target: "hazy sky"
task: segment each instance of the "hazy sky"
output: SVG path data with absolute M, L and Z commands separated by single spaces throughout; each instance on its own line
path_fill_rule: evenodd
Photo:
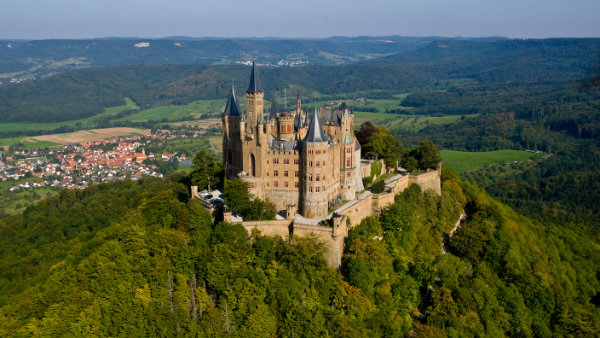
M 0 39 L 90 38 L 111 36 L 142 37 L 190 36 L 197 37 L 262 37 L 267 36 L 290 37 L 326 37 L 335 35 L 354 36 L 358 35 L 455 36 L 497 36 L 531 38 L 554 37 L 600 37 L 600 0 L 370 0 L 305 0 L 301 1 L 271 0 L 173 0 L 169 1 L 149 0 L 0 0 Z

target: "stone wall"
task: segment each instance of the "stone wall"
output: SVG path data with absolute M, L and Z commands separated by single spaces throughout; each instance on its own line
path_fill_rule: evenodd
M 341 265 L 341 259 L 344 248 L 344 241 L 347 236 L 348 230 L 346 223 L 346 217 L 341 217 L 333 221 L 333 226 L 322 226 L 308 225 L 296 223 L 293 224 L 293 232 L 294 236 L 304 237 L 315 236 L 318 241 L 324 244 L 326 250 L 325 257 L 329 266 L 337 268 Z
M 372 192 L 366 191 L 356 200 L 347 203 L 342 206 L 335 211 L 339 214 L 348 217 L 349 223 L 353 226 L 358 224 L 365 218 L 374 214 L 373 211 Z
M 291 220 L 270 220 L 268 221 L 245 221 L 241 223 L 244 228 L 250 233 L 255 229 L 259 230 L 263 235 L 272 236 L 280 236 L 283 238 L 287 238 L 289 235 L 292 222 Z
M 439 195 L 441 195 L 441 167 L 435 170 L 429 170 L 428 172 L 418 175 L 409 175 L 409 185 L 416 184 L 420 186 L 422 191 L 433 190 Z

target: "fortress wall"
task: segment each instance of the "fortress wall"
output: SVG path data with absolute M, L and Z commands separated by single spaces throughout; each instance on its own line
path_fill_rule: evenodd
M 409 182 L 409 176 L 411 175 L 405 175 L 394 181 L 386 185 L 386 187 L 389 187 L 394 194 L 397 194 L 403 191 L 410 185 Z
M 396 194 L 395 192 L 390 192 L 388 193 L 374 194 L 372 197 L 372 208 L 373 212 L 372 214 L 373 216 L 380 213 L 381 210 L 394 202 L 394 198 Z
M 359 224 L 363 219 L 373 214 L 372 203 L 372 198 L 373 194 L 368 193 L 368 195 L 361 199 L 354 201 L 353 203 L 336 210 L 340 215 L 346 216 L 352 226 Z
M 245 221 L 241 223 L 243 227 L 247 230 L 250 235 L 253 229 L 256 229 L 260 231 L 262 235 L 273 236 L 280 236 L 285 239 L 290 233 L 290 228 L 291 220 L 271 220 L 267 221 L 263 220 L 261 221 Z
M 299 201 L 299 189 L 294 190 L 272 189 L 266 191 L 266 198 L 270 201 L 275 204 L 277 210 L 285 210 L 289 204 L 298 205 Z
M 418 184 L 421 188 L 422 191 L 431 190 L 435 191 L 439 195 L 441 195 L 441 167 L 440 169 L 428 171 L 428 172 L 418 175 L 409 175 L 409 184 Z
M 346 217 L 342 217 L 338 224 L 334 224 L 334 227 L 326 226 L 317 226 L 294 223 L 293 228 L 294 236 L 303 237 L 315 236 L 318 241 L 324 244 L 325 250 L 326 248 L 325 257 L 329 266 L 337 268 L 341 265 L 341 259 L 344 247 L 344 240 L 347 236 L 348 230 L 346 224 Z

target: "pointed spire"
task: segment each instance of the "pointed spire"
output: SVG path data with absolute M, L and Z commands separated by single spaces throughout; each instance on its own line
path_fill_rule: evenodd
M 278 118 L 277 117 L 277 113 L 276 102 L 275 96 L 273 96 L 271 101 L 271 105 L 269 117 L 269 120 Z
M 236 98 L 235 93 L 234 85 L 232 84 L 229 96 L 228 97 L 226 107 L 223 113 L 224 116 L 240 116 L 241 114 L 239 109 L 238 106 Z
M 258 74 L 256 68 L 255 61 L 253 61 L 251 74 L 249 86 L 246 92 L 249 93 L 256 93 L 263 92 L 262 88 L 261 87 L 260 82 L 258 78 Z
M 315 111 L 307 133 L 306 137 L 303 141 L 312 143 L 319 142 L 327 142 L 328 140 L 320 123 L 319 118 L 318 111 L 315 106 Z

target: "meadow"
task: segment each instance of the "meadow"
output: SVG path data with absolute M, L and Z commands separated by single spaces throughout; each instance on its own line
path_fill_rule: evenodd
M 484 152 L 470 152 L 447 150 L 441 150 L 440 153 L 444 167 L 453 169 L 459 173 L 469 172 L 479 168 L 485 167 L 493 164 L 521 162 L 536 159 L 545 155 L 543 155 L 521 150 L 503 150 Z

